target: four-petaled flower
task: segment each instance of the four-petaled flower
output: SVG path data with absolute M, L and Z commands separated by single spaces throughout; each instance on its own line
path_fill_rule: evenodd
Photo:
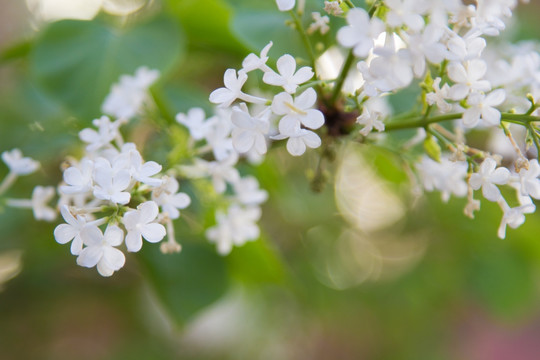
M 470 186 L 475 190 L 482 188 L 482 193 L 485 198 L 491 201 L 498 201 L 501 197 L 501 193 L 496 185 L 504 185 L 510 180 L 510 173 L 508 169 L 501 167 L 497 168 L 497 162 L 492 158 L 486 158 L 481 164 L 478 172 L 471 175 L 469 182 Z
M 314 74 L 310 66 L 303 67 L 296 71 L 296 61 L 291 55 L 285 54 L 278 59 L 277 64 L 278 74 L 272 71 L 264 73 L 263 80 L 264 82 L 270 85 L 279 86 L 283 87 L 286 92 L 291 93 L 295 93 L 298 86 L 312 78 Z
M 148 201 L 139 205 L 136 210 L 126 212 L 123 217 L 123 222 L 127 231 L 125 241 L 128 251 L 133 252 L 139 251 L 142 247 L 142 238 L 143 238 L 152 243 L 156 243 L 162 240 L 166 234 L 165 226 L 155 222 L 156 219 L 159 213 L 158 205 L 153 201 Z
M 123 253 L 114 247 L 122 244 L 124 237 L 123 231 L 117 225 L 109 225 L 106 229 L 104 235 L 98 227 L 90 227 L 84 233 L 83 239 L 86 246 L 80 253 L 77 259 L 77 264 L 84 267 L 90 268 L 97 266 L 98 273 L 105 277 L 109 277 L 116 271 L 123 267 L 125 263 L 125 257 Z

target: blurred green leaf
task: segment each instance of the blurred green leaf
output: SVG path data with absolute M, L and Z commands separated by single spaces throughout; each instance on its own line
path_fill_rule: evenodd
M 286 25 L 286 21 L 291 20 L 288 14 L 275 11 L 243 10 L 238 10 L 233 17 L 232 28 L 233 32 L 240 41 L 253 51 L 258 52 L 272 40 L 274 44 L 270 52 L 270 57 L 275 58 L 283 54 L 292 52 L 297 56 L 307 59 L 307 54 L 299 35 L 295 30 Z
M 284 280 L 285 274 L 284 265 L 279 256 L 269 245 L 263 238 L 256 241 L 249 242 L 242 246 L 234 249 L 226 258 L 227 263 L 232 277 L 241 282 L 258 286 L 267 283 L 280 283 Z
M 26 40 L 13 45 L 12 46 L 2 50 L 0 53 L 0 64 L 3 63 L 25 57 L 29 54 L 33 45 L 33 41 Z
M 40 85 L 79 116 L 90 118 L 97 117 L 100 113 L 100 107 L 112 84 L 123 74 L 132 74 L 140 65 L 160 70 L 162 74 L 169 72 L 179 59 L 184 43 L 183 37 L 176 23 L 170 19 L 161 17 L 150 22 L 131 27 L 121 29 L 96 21 L 82 21 L 66 20 L 51 24 L 39 38 L 31 56 L 31 69 Z
M 218 299 L 225 293 L 228 284 L 226 267 L 224 259 L 215 252 L 210 246 L 188 242 L 182 242 L 182 253 L 165 255 L 160 252 L 159 246 L 146 246 L 140 253 L 140 257 L 147 270 L 147 279 L 155 290 L 159 298 L 177 324 L 181 325 L 185 323 L 196 314 L 196 312 L 211 304 Z

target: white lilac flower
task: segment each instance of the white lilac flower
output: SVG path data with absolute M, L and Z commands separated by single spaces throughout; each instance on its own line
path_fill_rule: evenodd
M 258 205 L 266 201 L 268 197 L 268 192 L 262 189 L 260 189 L 258 180 L 254 176 L 250 176 L 239 179 L 233 185 L 235 195 L 234 199 L 244 205 Z
M 477 173 L 472 174 L 470 178 L 469 183 L 473 190 L 478 190 L 482 187 L 482 193 L 485 198 L 491 201 L 498 201 L 502 196 L 500 191 L 496 185 L 503 185 L 509 182 L 510 176 L 509 170 L 503 167 L 497 168 L 497 164 L 495 160 L 491 158 L 486 158 L 482 163 Z
M 266 84 L 283 87 L 286 92 L 291 93 L 295 93 L 298 86 L 312 78 L 314 74 L 310 66 L 306 66 L 301 68 L 296 71 L 296 61 L 291 55 L 285 54 L 278 59 L 277 64 L 278 73 L 272 72 L 266 72 L 263 77 L 263 80 Z
M 417 32 L 421 30 L 424 26 L 424 20 L 421 16 L 426 12 L 428 3 L 427 1 L 419 0 L 385 0 L 385 4 L 390 10 L 385 17 L 388 24 L 393 27 L 398 27 L 405 25 L 410 29 Z
M 524 168 L 519 171 L 519 175 L 521 184 L 521 194 L 524 196 L 530 196 L 536 199 L 540 199 L 540 167 L 539 163 L 537 159 L 529 160 L 529 168 L 527 169 Z
M 263 72 L 267 72 L 272 71 L 266 64 L 268 60 L 268 53 L 274 42 L 270 41 L 262 50 L 259 57 L 255 53 L 251 53 L 243 60 L 242 65 L 243 70 L 247 73 L 254 70 L 259 69 L 263 71 Z
M 443 29 L 434 24 L 429 24 L 421 34 L 415 34 L 411 36 L 406 36 L 404 40 L 408 45 L 412 60 L 413 70 L 416 76 L 420 77 L 424 74 L 426 66 L 426 60 L 434 64 L 438 64 L 442 62 L 446 56 L 447 51 L 444 45 L 440 41 L 443 34 Z
M 465 98 L 473 91 L 489 91 L 491 88 L 491 84 L 486 80 L 482 80 L 483 76 L 486 74 L 487 66 L 484 60 L 477 59 L 476 59 L 462 63 L 451 63 L 448 67 L 448 75 L 456 84 L 451 87 L 450 92 L 450 96 L 455 100 L 460 100 Z
M 220 161 L 229 158 L 234 153 L 235 153 L 230 135 L 233 128 L 231 120 L 232 111 L 228 110 L 220 112 L 210 123 L 205 137 L 206 142 L 212 151 L 216 160 Z
M 161 172 L 162 166 L 153 161 L 144 162 L 141 155 L 133 143 L 127 143 L 122 146 L 122 152 L 114 159 L 113 164 L 114 170 L 128 169 L 132 177 L 136 180 L 153 187 L 161 185 L 162 180 L 151 177 Z
M 426 102 L 430 105 L 436 105 L 440 112 L 445 113 L 449 113 L 452 109 L 452 105 L 446 102 L 446 100 L 450 99 L 450 87 L 446 83 L 440 88 L 441 78 L 436 78 L 433 82 L 433 92 L 426 94 Z
M 375 48 L 374 53 L 376 56 L 369 65 L 369 72 L 372 79 L 372 85 L 383 92 L 392 91 L 401 88 L 407 87 L 413 79 L 413 75 L 410 51 L 407 49 L 397 49 L 394 36 L 393 34 L 387 34 L 384 47 Z
M 467 102 L 469 106 L 463 114 L 463 125 L 470 128 L 476 126 L 481 120 L 488 125 L 499 125 L 501 117 L 501 112 L 494 107 L 502 104 L 505 100 L 506 94 L 504 89 L 497 89 L 487 95 L 476 93 L 469 95 Z
M 503 216 L 498 231 L 498 237 L 502 239 L 506 238 L 506 227 L 509 226 L 514 229 L 522 225 L 525 221 L 525 214 L 533 213 L 536 209 L 536 208 L 530 197 L 519 196 L 520 206 L 512 208 L 507 204 L 505 200 L 501 198 L 498 203 L 501 207 L 503 211 Z
M 56 192 L 54 187 L 49 186 L 49 187 L 36 186 L 33 191 L 31 201 L 33 213 L 36 220 L 52 221 L 56 218 L 57 214 L 55 209 L 51 208 L 48 204 L 53 198 Z
M 189 131 L 192 138 L 196 140 L 200 140 L 204 138 L 207 134 L 211 125 L 215 118 L 207 119 L 204 110 L 200 108 L 196 107 L 197 108 L 191 108 L 186 114 L 180 113 L 176 115 L 176 121 L 181 124 L 187 127 Z
M 228 107 L 237 99 L 252 103 L 263 103 L 267 100 L 243 93 L 242 88 L 248 78 L 248 76 L 246 72 L 242 70 L 238 71 L 238 75 L 234 69 L 227 69 L 224 75 L 224 87 L 214 90 L 210 95 L 210 101 L 220 107 L 224 108 Z
M 297 124 L 297 126 L 280 130 L 280 134 L 271 137 L 272 139 L 279 140 L 288 139 L 286 147 L 289 153 L 294 156 L 300 156 L 305 153 L 307 147 L 312 148 L 318 148 L 321 144 L 321 139 L 316 133 L 300 127 L 300 124 Z
M 426 156 L 424 156 L 421 161 L 416 166 L 420 174 L 421 179 L 424 186 L 427 191 L 437 190 L 441 192 L 441 197 L 444 202 L 448 201 L 451 195 L 462 197 L 467 195 L 467 185 L 465 178 L 467 174 L 468 164 L 463 161 L 458 161 L 454 162 L 444 158 L 439 162 L 434 161 Z
M 88 144 L 86 149 L 90 152 L 95 151 L 103 147 L 110 145 L 111 142 L 120 137 L 119 128 L 125 121 L 120 119 L 113 122 L 106 116 L 102 116 L 101 118 L 93 120 L 93 124 L 98 130 L 87 128 L 83 129 L 79 134 L 80 139 Z
M 28 157 L 24 157 L 20 149 L 15 148 L 10 151 L 4 151 L 2 154 L 2 159 L 9 169 L 11 173 L 18 175 L 28 175 L 34 172 L 39 168 L 40 164 L 36 161 Z
M 370 111 L 368 107 L 365 106 L 361 115 L 357 117 L 356 123 L 364 126 L 360 131 L 361 135 L 367 136 L 374 128 L 378 131 L 384 131 L 385 127 L 384 123 L 379 119 L 383 116 L 380 112 L 374 111 Z
M 109 161 L 103 158 L 98 158 L 95 163 L 94 173 L 93 178 L 94 176 L 95 185 L 93 191 L 94 196 L 99 199 L 112 201 L 112 202 L 124 205 L 129 203 L 131 197 L 130 193 L 126 191 L 131 182 L 130 170 L 124 169 L 118 171 L 114 171 Z
M 280 11 L 288 11 L 293 9 L 295 5 L 296 0 L 276 0 L 276 3 Z
M 190 205 L 191 201 L 190 197 L 186 193 L 178 192 L 179 188 L 179 184 L 175 177 L 164 176 L 162 185 L 152 191 L 152 199 L 156 204 L 162 208 L 162 212 L 167 214 L 170 219 L 176 219 L 180 217 L 180 213 L 178 209 L 184 209 Z
M 89 227 L 93 225 L 88 222 L 85 216 L 81 215 L 74 216 L 70 211 L 68 205 L 63 205 L 60 209 L 61 214 L 66 223 L 57 226 L 54 231 L 55 240 L 60 244 L 65 244 L 71 241 L 71 253 L 74 255 L 79 255 L 83 247 L 83 242 L 82 235 Z
M 152 69 L 145 67 L 141 67 L 136 70 L 134 76 L 126 75 L 121 76 L 119 82 L 113 85 L 109 94 L 102 105 L 102 109 L 103 113 L 111 115 L 117 118 L 123 118 L 128 119 L 133 117 L 139 113 L 142 107 L 148 98 L 148 88 L 158 79 L 160 74 L 158 70 Z
M 381 20 L 375 17 L 371 18 L 365 10 L 358 8 L 353 8 L 347 14 L 347 20 L 348 26 L 344 26 L 338 31 L 337 38 L 338 42 L 343 46 L 347 48 L 353 48 L 353 53 L 359 57 L 366 57 L 374 45 L 374 40 L 384 31 L 385 25 Z
M 261 210 L 257 207 L 253 207 L 243 208 L 237 205 L 231 205 L 226 213 L 218 211 L 216 215 L 217 225 L 206 230 L 206 237 L 212 242 L 216 243 L 219 254 L 224 255 L 229 254 L 233 246 L 240 246 L 249 241 L 256 240 L 260 235 L 260 230 L 256 223 L 259 219 L 261 215 Z
M 269 133 L 270 127 L 269 120 L 268 120 L 270 113 L 269 109 L 265 111 L 257 117 L 251 116 L 248 111 L 247 107 L 242 108 L 236 107 L 232 110 L 231 120 L 235 127 L 232 131 L 232 143 L 235 149 L 240 153 L 246 153 L 253 149 L 260 155 L 267 153 L 266 135 Z
M 221 193 L 225 192 L 226 188 L 226 183 L 233 183 L 237 181 L 240 176 L 238 170 L 234 166 L 238 159 L 238 155 L 232 155 L 232 156 L 222 161 L 211 161 L 209 162 L 199 159 L 196 160 L 197 165 L 205 169 L 206 173 L 211 177 L 213 186 L 217 193 Z
M 139 205 L 136 210 L 126 212 L 123 217 L 123 223 L 126 229 L 127 233 L 125 241 L 128 252 L 138 252 L 142 247 L 142 238 L 151 243 L 156 243 L 160 241 L 165 237 L 166 233 L 165 227 L 155 221 L 159 213 L 158 205 L 153 201 L 148 201 Z
M 63 174 L 63 178 L 66 185 L 60 185 L 60 191 L 64 194 L 81 194 L 86 193 L 92 190 L 93 182 L 93 178 L 94 162 L 87 158 L 83 158 L 79 163 L 66 169 Z
M 116 271 L 123 267 L 125 263 L 125 257 L 123 253 L 114 247 L 122 245 L 124 237 L 123 231 L 117 225 L 109 225 L 106 229 L 104 235 L 98 227 L 90 227 L 84 233 L 83 240 L 86 247 L 84 247 L 77 258 L 77 264 L 84 267 L 90 268 L 97 266 L 98 273 L 105 277 L 109 277 Z
M 450 33 L 450 38 L 447 42 L 448 49 L 447 56 L 448 60 L 457 62 L 461 62 L 476 59 L 478 59 L 486 46 L 486 41 L 476 32 L 471 32 L 462 37 L 452 31 Z
M 307 34 L 312 34 L 319 30 L 322 35 L 323 35 L 327 33 L 330 29 L 329 25 L 328 25 L 330 20 L 328 16 L 323 16 L 318 12 L 313 12 L 312 15 L 313 23 L 311 23 L 307 30 Z
M 272 103 L 272 110 L 275 114 L 283 116 L 279 123 L 279 129 L 280 133 L 290 133 L 295 131 L 293 130 L 301 124 L 304 126 L 311 129 L 319 129 L 324 123 L 324 116 L 321 111 L 313 108 L 317 99 L 317 95 L 314 89 L 309 88 L 294 99 L 290 94 L 283 92 L 275 96 Z

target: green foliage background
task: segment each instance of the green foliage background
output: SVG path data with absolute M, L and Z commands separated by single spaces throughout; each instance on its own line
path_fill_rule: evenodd
M 501 214 L 496 206 L 485 202 L 475 221 L 462 216 L 463 201 L 452 200 L 443 205 L 437 195 L 429 195 L 413 205 L 400 160 L 390 151 L 360 146 L 336 151 L 357 151 L 391 190 L 399 194 L 407 206 L 407 215 L 389 228 L 361 235 L 376 244 L 390 239 L 397 248 L 387 263 L 399 263 L 400 246 L 419 244 L 424 250 L 415 262 L 391 276 L 371 276 L 369 280 L 343 286 L 331 281 L 330 258 L 339 268 L 344 261 L 336 247 L 342 231 L 350 226 L 336 208 L 332 183 L 320 194 L 309 189 L 309 172 L 313 172 L 318 156 L 315 151 L 299 160 L 283 155 L 283 149 L 272 150 L 264 163 L 254 169 L 241 169 L 256 174 L 271 197 L 263 209 L 262 238 L 221 258 L 204 238 L 201 225 L 211 223 L 211 199 L 202 199 L 188 214 L 192 219 L 178 221 L 176 232 L 184 250 L 178 255 L 161 255 L 157 246 L 147 245 L 140 254 L 129 254 L 127 266 L 109 280 L 77 266 L 67 247 L 56 244 L 52 235 L 55 224 L 34 223 L 29 212 L 3 209 L 0 215 L 0 255 L 14 249 L 23 251 L 23 271 L 4 285 L 0 297 L 0 359 L 270 359 L 511 359 L 503 352 L 514 348 L 515 359 L 538 359 L 540 344 L 530 339 L 540 335 L 540 214 L 529 215 L 526 224 L 502 241 L 495 237 Z M 155 89 L 170 116 L 156 115 L 135 127 L 132 141 L 146 135 L 145 157 L 169 163 L 181 158 L 185 133 L 179 128 L 170 132 L 162 130 L 174 114 L 196 105 L 210 109 L 207 99 L 209 91 L 220 86 L 225 68 L 239 66 L 244 56 L 273 40 L 272 57 L 286 52 L 305 57 L 300 40 L 285 24 L 288 15 L 277 12 L 273 1 L 198 0 L 163 0 L 125 19 L 101 13 L 92 21 L 62 20 L 13 38 L 0 49 L 0 152 L 17 146 L 44 165 L 38 175 L 22 178 L 9 196 L 26 198 L 35 184 L 56 185 L 61 177 L 59 166 L 65 156 L 77 152 L 77 132 L 100 114 L 100 104 L 117 78 L 143 65 L 161 70 L 162 77 Z M 521 13 L 517 29 L 506 36 L 515 39 L 538 39 L 538 27 L 532 15 L 540 8 L 533 3 Z M 197 323 L 221 309 L 221 321 L 197 333 Z M 407 108 L 408 96 L 392 98 L 395 109 Z M 331 43 L 333 34 L 315 39 L 323 44 Z M 308 1 L 308 8 L 319 8 L 323 1 Z M 338 161 L 328 165 L 328 173 L 335 173 Z M 0 167 L 0 178 L 8 172 Z

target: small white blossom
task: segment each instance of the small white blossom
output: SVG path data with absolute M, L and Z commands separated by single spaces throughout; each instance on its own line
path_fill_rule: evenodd
M 61 214 L 67 224 L 60 224 L 55 228 L 54 233 L 55 240 L 60 244 L 65 244 L 71 241 L 71 253 L 74 255 L 79 255 L 83 247 L 82 233 L 87 230 L 88 227 L 93 225 L 88 223 L 86 217 L 80 215 L 74 216 L 70 211 L 68 206 L 64 204 L 60 209 Z
M 48 187 L 36 186 L 33 191 L 31 201 L 33 213 L 36 220 L 53 221 L 57 215 L 56 210 L 47 205 L 54 197 L 56 192 L 54 187 Z
M 224 75 L 224 87 L 214 90 L 210 95 L 209 101 L 223 108 L 228 107 L 237 99 L 252 103 L 264 103 L 266 99 L 259 98 L 243 93 L 241 89 L 249 77 L 245 71 L 241 70 L 236 73 L 236 70 L 232 69 L 227 69 Z
M 367 136 L 374 128 L 378 131 L 384 131 L 385 127 L 384 123 L 380 119 L 382 115 L 380 112 L 374 111 L 370 111 L 368 107 L 365 106 L 361 115 L 357 117 L 356 122 L 364 126 L 360 131 L 361 135 Z
M 369 74 L 365 80 L 371 79 L 370 81 L 374 87 L 384 92 L 391 91 L 401 88 L 407 87 L 413 80 L 413 75 L 410 51 L 406 49 L 398 49 L 395 43 L 395 38 L 393 34 L 387 34 L 384 47 L 379 47 L 374 50 L 375 57 L 369 65 Z
M 260 155 L 267 153 L 266 135 L 269 133 L 270 125 L 268 120 L 270 113 L 269 111 L 265 111 L 257 117 L 250 116 L 246 106 L 244 110 L 236 106 L 232 112 L 231 120 L 235 127 L 232 132 L 232 143 L 235 149 L 240 153 L 246 153 L 253 149 Z
M 96 198 L 103 200 L 109 200 L 115 203 L 121 204 L 123 205 L 129 203 L 131 197 L 130 193 L 125 191 L 129 186 L 131 182 L 131 178 L 129 170 L 125 169 L 114 172 L 108 160 L 102 158 L 98 158 L 95 163 L 94 176 L 95 185 L 94 188 L 93 193 Z
M 180 213 L 177 209 L 184 209 L 190 205 L 191 201 L 190 197 L 186 193 L 178 192 L 179 188 L 179 184 L 175 177 L 164 176 L 162 185 L 158 188 L 154 189 L 152 193 L 152 200 L 163 209 L 163 213 L 167 214 L 170 219 L 176 219 L 180 217 Z
M 18 175 L 28 175 L 34 172 L 39 168 L 40 164 L 36 161 L 28 157 L 24 157 L 20 149 L 15 148 L 10 151 L 4 151 L 2 154 L 2 159 L 8 167 L 11 173 Z
M 497 168 L 497 164 L 495 160 L 491 158 L 486 158 L 481 164 L 478 172 L 471 175 L 469 182 L 470 186 L 475 190 L 482 188 L 482 193 L 485 198 L 491 201 L 498 201 L 502 196 L 499 189 L 496 185 L 504 185 L 510 180 L 510 173 L 508 169 L 501 167 Z
M 324 11 L 331 15 L 338 16 L 343 14 L 343 10 L 340 6 L 339 1 L 335 1 L 331 0 L 329 1 L 325 1 L 324 4 Z
M 102 116 L 101 118 L 93 120 L 93 125 L 99 129 L 97 131 L 88 127 L 84 129 L 79 133 L 80 139 L 88 144 L 87 151 L 92 152 L 108 145 L 120 136 L 119 128 L 125 121 L 120 119 L 113 122 L 106 116 Z
M 355 55 L 359 57 L 366 57 L 374 45 L 374 40 L 384 31 L 385 25 L 381 20 L 375 17 L 371 18 L 365 10 L 360 8 L 353 8 L 347 14 L 347 20 L 348 26 L 344 26 L 338 31 L 337 38 L 338 42 L 343 46 L 347 48 L 352 48 Z
M 421 34 L 413 34 L 415 35 L 405 37 L 405 40 L 408 45 L 412 60 L 414 74 L 418 77 L 422 77 L 425 72 L 426 66 L 426 60 L 434 64 L 438 64 L 442 62 L 446 56 L 447 52 L 445 46 L 440 41 L 443 34 L 443 30 L 435 24 L 429 24 Z
M 321 140 L 319 136 L 314 132 L 310 131 L 306 129 L 302 129 L 299 124 L 297 126 L 280 130 L 280 134 L 270 137 L 276 140 L 280 140 L 288 138 L 286 147 L 289 153 L 294 156 L 300 156 L 305 153 L 307 147 L 312 148 L 318 148 L 321 144 Z
M 148 201 L 139 205 L 136 210 L 126 212 L 123 217 L 123 223 L 126 229 L 127 233 L 125 241 L 128 252 L 138 252 L 142 247 L 142 238 L 146 239 L 148 242 L 155 243 L 159 242 L 165 237 L 166 233 L 165 227 L 155 221 L 159 213 L 158 205 L 153 201 Z
M 329 25 L 328 25 L 330 20 L 328 16 L 323 16 L 318 12 L 313 12 L 312 14 L 312 18 L 314 22 L 308 27 L 307 32 L 309 34 L 314 34 L 318 29 L 322 35 L 326 34 L 330 29 Z
M 474 127 L 478 124 L 480 120 L 489 125 L 499 125 L 501 117 L 501 112 L 494 107 L 502 104 L 505 100 L 506 94 L 504 89 L 497 89 L 487 95 L 488 96 L 478 93 L 473 93 L 468 97 L 467 102 L 470 107 L 466 109 L 463 115 L 463 125 L 466 127 Z
M 536 199 L 540 199 L 540 167 L 539 163 L 537 159 L 529 160 L 529 168 L 524 170 L 524 168 L 519 171 L 519 175 L 521 184 L 521 194 L 524 196 L 530 196 Z
M 510 226 L 511 228 L 515 229 L 522 225 L 525 221 L 525 214 L 533 213 L 537 209 L 529 197 L 520 197 L 520 206 L 512 208 L 502 198 L 498 201 L 503 211 L 503 216 L 498 231 L 498 237 L 502 239 L 506 238 L 506 226 Z
M 424 26 L 424 20 L 421 16 L 426 12 L 428 3 L 422 0 L 385 0 L 385 4 L 390 10 L 387 15 L 387 23 L 393 27 L 398 27 L 405 25 L 415 32 L 420 31 Z
M 295 93 L 298 86 L 312 78 L 314 74 L 310 66 L 306 66 L 301 68 L 296 71 L 296 61 L 291 55 L 285 54 L 278 59 L 277 64 L 278 73 L 273 72 L 266 72 L 263 77 L 263 81 L 269 85 L 280 86 L 284 88 L 287 93 Z
M 79 163 L 66 169 L 63 174 L 63 178 L 66 185 L 60 186 L 60 191 L 64 194 L 82 194 L 88 192 L 92 190 L 93 182 L 93 177 L 94 163 L 91 159 L 83 158 Z
M 484 60 L 476 59 L 462 63 L 451 63 L 448 67 L 448 75 L 456 84 L 451 87 L 450 92 L 450 96 L 455 100 L 460 100 L 465 98 L 472 91 L 489 91 L 491 88 L 491 84 L 486 80 L 482 80 L 483 76 L 486 74 L 487 66 Z
M 181 124 L 187 127 L 189 131 L 192 138 L 196 140 L 200 140 L 204 138 L 208 133 L 214 119 L 212 118 L 207 120 L 204 110 L 200 108 L 191 108 L 187 114 L 180 113 L 176 115 L 176 121 Z
M 319 129 L 324 123 L 324 116 L 320 110 L 312 109 L 315 104 L 317 97 L 315 90 L 311 88 L 309 88 L 294 99 L 290 94 L 283 92 L 275 96 L 272 103 L 272 110 L 275 114 L 283 116 L 279 123 L 279 129 L 280 133 L 293 133 L 295 128 L 300 126 L 300 124 L 311 129 Z
M 431 93 L 426 94 L 426 100 L 429 105 L 436 105 L 440 112 L 445 113 L 449 113 L 452 109 L 452 105 L 451 105 L 445 101 L 450 98 L 450 87 L 446 83 L 440 88 L 441 78 L 436 78 L 433 83 L 433 88 L 434 92 L 429 92 Z
M 98 227 L 91 227 L 84 233 L 83 240 L 86 247 L 82 249 L 77 259 L 77 264 L 84 267 L 90 268 L 97 266 L 98 273 L 105 277 L 109 277 L 116 271 L 123 267 L 125 263 L 125 257 L 123 253 L 114 247 L 122 244 L 124 237 L 123 231 L 117 225 L 109 225 L 106 229 L 104 235 Z
M 270 41 L 262 50 L 259 57 L 255 53 L 251 53 L 243 60 L 242 65 L 243 70 L 247 73 L 254 70 L 259 69 L 263 71 L 263 72 L 267 72 L 272 71 L 266 64 L 268 60 L 268 53 L 274 42 Z

